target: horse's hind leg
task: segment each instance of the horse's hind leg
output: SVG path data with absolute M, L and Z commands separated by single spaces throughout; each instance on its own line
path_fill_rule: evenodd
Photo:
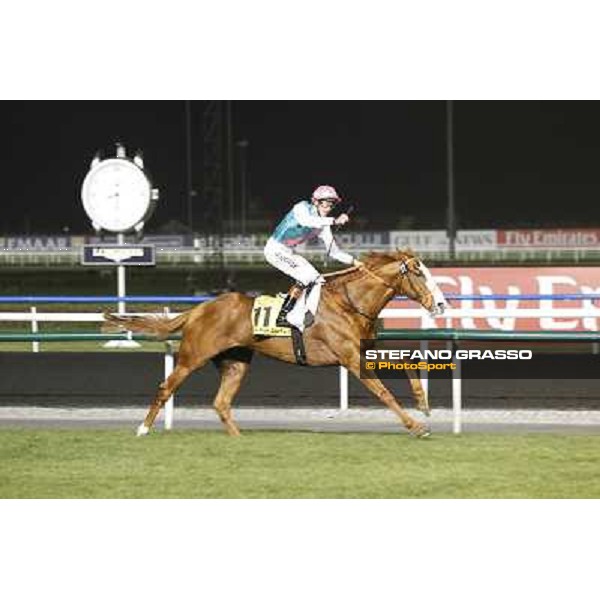
M 160 384 L 158 391 L 153 402 L 150 407 L 146 416 L 142 424 L 137 428 L 137 436 L 142 436 L 147 434 L 151 428 L 158 414 L 168 399 L 179 387 L 192 371 L 190 367 L 185 364 L 178 362 L 174 370 L 164 382 Z
M 188 376 L 195 370 L 206 364 L 210 357 L 209 352 L 194 349 L 189 342 L 184 339 L 180 345 L 177 362 L 173 371 L 159 387 L 155 397 L 142 424 L 138 427 L 137 432 L 138 436 L 146 435 L 151 428 L 158 414 L 168 399 L 181 385 Z
M 405 372 L 408 378 L 412 393 L 417 409 L 427 416 L 430 416 L 430 409 L 428 400 L 428 396 L 423 387 L 419 375 L 415 371 L 407 370 Z
M 227 433 L 233 436 L 240 436 L 240 431 L 231 414 L 231 405 L 234 398 L 239 390 L 244 377 L 248 371 L 250 365 L 248 360 L 238 360 L 220 357 L 214 361 L 221 375 L 221 383 L 214 401 L 213 405 L 219 417 L 226 429 Z

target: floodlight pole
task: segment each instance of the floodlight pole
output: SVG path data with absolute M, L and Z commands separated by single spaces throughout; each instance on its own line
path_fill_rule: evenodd
M 236 142 L 237 147 L 240 149 L 240 195 L 241 227 L 241 233 L 246 235 L 247 219 L 247 165 L 246 152 L 249 145 L 248 140 L 244 139 Z
M 226 103 L 226 135 L 227 169 L 227 183 L 229 214 L 229 225 L 227 233 L 233 235 L 235 231 L 234 220 L 235 222 L 235 211 L 233 161 L 233 139 L 232 116 L 232 101 L 228 100 Z
M 454 149 L 453 112 L 453 100 L 448 100 L 446 103 L 446 126 L 447 182 L 447 234 L 449 241 L 449 253 L 452 260 L 456 259 L 456 219 L 454 189 Z
M 192 153 L 191 130 L 191 111 L 190 100 L 185 100 L 185 108 L 186 126 L 185 130 L 186 136 L 186 176 L 187 198 L 187 223 L 189 231 L 192 235 L 194 231 L 193 226 L 193 207 L 192 198 L 193 194 L 192 187 Z

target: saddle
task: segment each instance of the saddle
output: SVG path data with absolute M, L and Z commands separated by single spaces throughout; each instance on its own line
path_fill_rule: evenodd
M 276 322 L 284 301 L 284 297 L 278 296 L 261 295 L 254 299 L 252 311 L 252 319 L 253 333 L 255 336 L 274 337 L 291 337 L 292 341 L 294 354 L 296 361 L 299 365 L 307 365 L 306 352 L 303 337 L 303 332 L 298 328 L 294 326 L 285 327 L 277 326 Z M 313 314 L 307 313 L 309 319 L 305 319 L 305 327 L 310 326 L 314 320 Z
M 320 291 L 313 296 L 313 303 L 309 306 L 305 302 L 305 307 L 310 309 L 300 316 L 301 322 L 295 321 L 298 326 L 291 325 L 284 327 L 277 325 L 277 319 L 284 302 L 284 296 L 261 295 L 255 298 L 252 309 L 252 319 L 253 335 L 268 337 L 291 337 L 297 364 L 306 365 L 306 354 L 303 339 L 303 330 L 313 324 L 319 300 Z M 354 266 L 349 268 L 322 276 L 324 280 L 339 275 L 357 270 L 358 267 Z M 313 286 L 309 286 L 304 292 L 304 299 L 309 297 Z M 292 316 L 296 308 L 295 306 L 290 312 Z

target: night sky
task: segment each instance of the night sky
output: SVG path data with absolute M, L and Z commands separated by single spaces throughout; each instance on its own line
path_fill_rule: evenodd
M 308 196 L 315 185 L 330 183 L 355 206 L 363 228 L 391 229 L 402 223 L 416 229 L 444 228 L 446 216 L 446 107 L 443 101 L 233 101 L 233 140 L 248 139 L 248 177 L 251 197 L 275 220 L 282 216 L 295 200 Z M 600 222 L 600 101 L 459 101 L 454 103 L 455 194 L 459 228 L 490 228 L 526 226 L 597 226 Z M 141 148 L 156 186 L 161 190 L 161 201 L 147 228 L 153 232 L 172 219 L 186 222 L 185 101 L 3 101 L 0 119 L 3 196 L 2 234 L 59 233 L 67 226 L 72 234 L 91 231 L 80 203 L 80 187 L 94 152 L 101 147 L 110 153 L 117 138 L 129 149 Z M 200 192 L 203 101 L 192 101 L 192 137 L 193 187 Z

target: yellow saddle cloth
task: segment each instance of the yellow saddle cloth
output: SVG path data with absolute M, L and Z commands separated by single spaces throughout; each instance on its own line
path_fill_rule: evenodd
M 255 298 L 252 310 L 252 316 L 253 334 L 274 337 L 291 337 L 291 332 L 290 327 L 277 327 L 275 324 L 285 298 L 276 296 L 261 295 Z

